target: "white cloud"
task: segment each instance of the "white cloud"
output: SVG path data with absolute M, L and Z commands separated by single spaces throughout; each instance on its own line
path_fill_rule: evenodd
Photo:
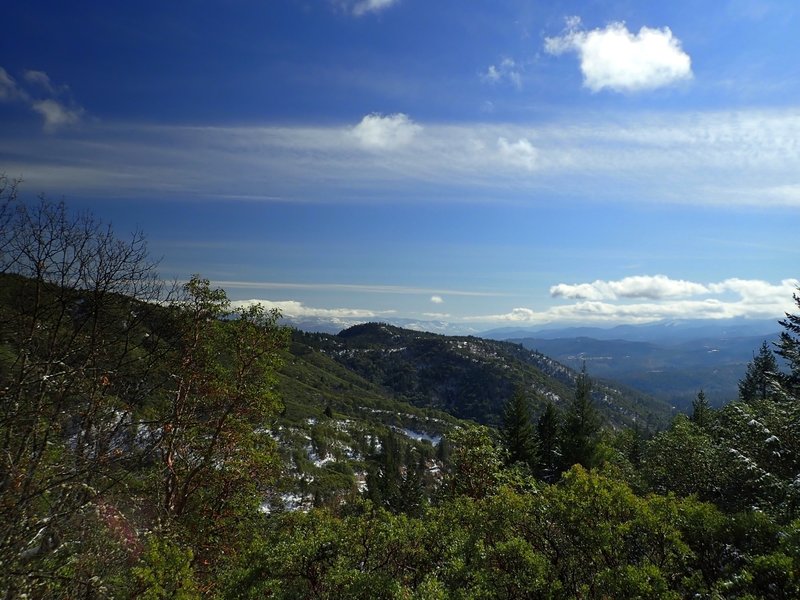
M 629 31 L 623 22 L 612 23 L 603 29 L 587 31 L 579 29 L 580 19 L 573 18 L 568 20 L 566 32 L 561 36 L 545 38 L 545 49 L 548 53 L 557 55 L 572 51 L 578 53 L 585 86 L 594 92 L 607 88 L 616 91 L 632 92 L 659 88 L 692 78 L 691 57 L 681 48 L 681 44 L 668 27 L 658 29 L 643 27 L 635 34 Z
M 560 322 L 610 324 L 619 323 L 643 323 L 667 319 L 706 319 L 751 318 L 777 319 L 796 308 L 793 297 L 800 283 L 795 279 L 785 279 L 776 284 L 765 281 L 733 278 L 716 283 L 705 284 L 680 280 L 672 280 L 662 276 L 653 277 L 641 276 L 610 282 L 598 281 L 570 286 L 560 284 L 550 289 L 554 296 L 581 301 L 552 307 L 538 312 L 528 308 L 515 308 L 506 313 L 466 317 L 465 322 L 542 324 Z M 653 300 L 649 302 L 630 302 L 631 298 Z M 685 298 L 698 295 L 706 297 L 691 299 Z
M 375 318 L 384 315 L 395 314 L 395 310 L 375 311 L 367 309 L 349 308 L 315 308 L 306 306 L 301 302 L 293 300 L 277 301 L 262 299 L 243 300 L 232 301 L 230 306 L 234 309 L 242 308 L 256 304 L 260 304 L 267 310 L 278 309 L 284 317 L 296 318 L 301 317 L 334 318 L 347 318 L 364 319 Z
M 410 294 L 414 295 L 430 293 L 436 296 L 445 295 L 476 297 L 495 297 L 502 296 L 506 294 L 463 290 L 423 288 L 408 286 L 332 283 L 304 283 L 282 282 L 246 281 L 220 280 L 213 283 L 225 289 L 289 289 L 323 291 L 339 291 L 363 293 L 394 294 Z
M 687 297 L 704 294 L 709 291 L 707 287 L 701 284 L 682 280 L 675 280 L 663 275 L 653 276 L 631 276 L 618 281 L 606 281 L 598 280 L 592 283 L 586 283 L 573 285 L 561 283 L 551 287 L 550 292 L 553 297 L 560 297 L 572 299 L 599 300 L 626 298 L 638 298 L 657 299 Z
M 8 74 L 6 70 L 0 67 L 0 100 L 5 102 L 23 99 L 24 93 L 19 88 L 13 78 Z
M 480 316 L 468 317 L 464 319 L 465 321 L 484 322 L 529 322 L 546 321 L 544 314 L 537 313 L 533 310 L 528 308 L 513 308 L 509 313 Z
M 440 319 L 444 319 L 449 318 L 452 316 L 448 313 L 432 312 L 423 312 L 422 315 L 429 318 Z
M 532 170 L 536 168 L 538 155 L 537 149 L 533 146 L 529 140 L 525 138 L 521 138 L 514 142 L 510 142 L 504 137 L 498 137 L 497 144 L 499 151 L 505 162 L 514 166 L 521 167 L 528 170 Z
M 385 116 L 378 113 L 373 113 L 365 116 L 351 131 L 363 147 L 382 150 L 397 148 L 409 144 L 422 128 L 411 120 L 408 116 L 402 113 L 397 113 Z
M 8 155 L 4 170 L 21 173 L 42 192 L 70 195 L 88 193 L 107 196 L 232 198 L 266 202 L 333 202 L 345 198 L 350 202 L 403 202 L 415 197 L 438 202 L 540 202 L 543 197 L 594 203 L 658 203 L 769 208 L 800 207 L 800 155 L 796 149 L 800 133 L 800 107 L 777 110 L 747 110 L 689 113 L 608 114 L 599 119 L 592 115 L 536 124 L 471 123 L 418 125 L 405 118 L 370 115 L 357 126 L 248 126 L 226 127 L 149 126 L 85 122 L 75 136 L 45 140 L 11 133 L 0 141 L 0 152 Z
M 360 0 L 352 5 L 351 10 L 353 15 L 358 16 L 362 16 L 371 12 L 376 13 L 388 8 L 398 3 L 400 0 Z
M 486 82 L 494 84 L 506 80 L 513 84 L 516 88 L 521 88 L 522 84 L 522 69 L 512 58 L 503 58 L 498 65 L 491 64 L 484 73 L 481 74 L 481 79 Z
M 30 70 L 24 71 L 24 78 L 27 83 L 37 86 L 52 95 L 58 94 L 61 90 L 56 89 L 47 73 L 42 71 Z
M 442 297 L 438 295 L 432 295 L 429 301 L 435 304 L 440 304 L 444 303 L 444 301 Z
M 44 119 L 44 131 L 51 133 L 61 127 L 79 122 L 84 112 L 82 108 L 75 105 L 70 101 L 66 103 L 56 98 L 60 96 L 64 96 L 67 91 L 67 86 L 55 87 L 46 72 L 30 70 L 25 71 L 23 77 L 26 83 L 40 89 L 47 94 L 44 98 L 21 86 L 0 66 L 0 101 L 18 101 L 26 104 L 32 110 L 40 114 Z
M 63 126 L 72 125 L 79 122 L 83 111 L 80 109 L 69 108 L 57 101 L 52 99 L 47 99 L 33 102 L 30 107 L 44 117 L 44 131 L 52 132 Z

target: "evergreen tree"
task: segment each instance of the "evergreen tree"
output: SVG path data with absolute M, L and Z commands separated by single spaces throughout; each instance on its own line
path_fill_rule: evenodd
M 758 353 L 748 365 L 745 376 L 739 383 L 739 396 L 743 401 L 763 400 L 772 396 L 772 386 L 779 373 L 778 363 L 765 340 L 761 346 Z
M 367 477 L 367 496 L 377 505 L 392 509 L 398 506 L 400 495 L 400 488 L 402 481 L 402 449 L 399 438 L 390 430 L 382 442 L 382 448 L 377 458 L 374 468 L 369 471 Z
M 691 421 L 695 423 L 698 427 L 705 428 L 710 424 L 712 410 L 707 400 L 703 390 L 700 390 L 695 400 L 693 400 L 693 411 L 691 417 Z
M 424 473 L 425 467 L 424 458 L 415 452 L 410 452 L 406 462 L 407 466 L 402 474 L 398 492 L 398 497 L 395 509 L 396 511 L 415 516 L 419 516 L 422 512 L 425 503 L 424 482 Z
M 576 464 L 580 464 L 586 468 L 594 467 L 597 459 L 597 447 L 599 442 L 600 420 L 596 409 L 593 404 L 591 392 L 592 384 L 584 365 L 576 380 L 576 387 L 574 399 L 569 406 L 564 419 L 562 442 L 562 465 L 567 469 Z
M 779 321 L 784 329 L 780 335 L 777 352 L 788 364 L 791 373 L 783 375 L 778 378 L 785 392 L 796 397 L 800 391 L 800 314 L 794 314 L 786 313 L 786 319 Z M 794 293 L 793 297 L 796 305 L 800 308 L 800 296 Z
M 530 403 L 522 388 L 518 388 L 507 402 L 504 410 L 501 434 L 504 445 L 507 451 L 509 464 L 522 463 L 534 469 L 538 462 L 537 458 L 538 452 L 536 434 L 531 419 Z
M 552 482 L 557 478 L 559 461 L 561 454 L 559 444 L 560 419 L 559 414 L 552 402 L 548 400 L 545 410 L 537 421 L 537 430 L 540 450 L 538 476 L 545 481 Z

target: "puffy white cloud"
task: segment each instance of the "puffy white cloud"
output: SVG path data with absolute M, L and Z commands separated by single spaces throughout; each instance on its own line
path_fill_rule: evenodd
M 535 169 L 537 165 L 538 153 L 537 149 L 533 146 L 529 140 L 525 138 L 521 138 L 514 142 L 510 142 L 504 137 L 498 137 L 497 144 L 500 154 L 506 163 L 529 170 Z
M 764 281 L 733 278 L 719 282 L 705 284 L 668 278 L 664 276 L 639 276 L 611 282 L 601 281 L 572 285 L 560 284 L 550 288 L 553 296 L 582 301 L 553 307 L 531 318 L 538 322 L 570 321 L 583 322 L 647 322 L 664 319 L 718 319 L 739 317 L 748 318 L 776 318 L 794 309 L 793 293 L 797 291 L 798 281 L 794 279 L 785 279 L 776 284 Z M 628 302 L 633 298 L 646 298 L 654 302 Z M 706 296 L 698 299 L 683 299 L 691 296 Z
M 442 297 L 438 295 L 435 295 L 431 296 L 430 301 L 435 304 L 442 304 L 444 301 Z
M 52 99 L 45 99 L 47 100 L 36 101 L 31 104 L 31 108 L 43 116 L 45 131 L 51 132 L 61 127 L 78 123 L 83 112 L 82 109 L 69 108 L 57 101 Z
M 797 279 L 784 279 L 777 285 L 761 280 L 747 280 L 736 278 L 731 278 L 718 283 L 713 283 L 708 286 L 712 293 L 721 294 L 728 292 L 738 295 L 745 302 L 749 304 L 768 304 L 775 303 L 780 304 L 786 299 L 791 297 L 798 285 Z
M 692 77 L 691 58 L 681 47 L 681 43 L 668 27 L 658 29 L 643 27 L 636 33 L 631 33 L 623 22 L 610 23 L 606 28 L 587 31 L 579 29 L 580 20 L 573 17 L 567 24 L 567 31 L 561 36 L 545 38 L 545 49 L 548 53 L 557 55 L 572 51 L 578 54 L 585 86 L 595 92 L 605 89 L 630 92 L 663 87 Z
M 573 299 L 596 300 L 628 298 L 638 298 L 657 299 L 687 297 L 708 293 L 709 289 L 702 284 L 681 280 L 675 280 L 663 275 L 653 276 L 632 276 L 616 281 L 606 281 L 598 280 L 592 283 L 586 283 L 573 285 L 561 283 L 551 287 L 550 292 L 553 297 L 561 297 Z
M 384 115 L 377 113 L 372 113 L 364 117 L 352 130 L 353 134 L 363 147 L 382 150 L 398 148 L 409 144 L 422 129 L 422 127 L 413 122 L 408 116 L 402 113 L 397 113 L 389 115 Z

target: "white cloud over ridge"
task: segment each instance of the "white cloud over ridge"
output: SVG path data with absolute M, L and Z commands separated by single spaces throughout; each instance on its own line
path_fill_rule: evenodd
M 369 149 L 388 150 L 408 145 L 422 129 L 406 115 L 402 113 L 397 113 L 389 115 L 383 115 L 376 112 L 365 116 L 351 131 L 362 146 Z
M 284 317 L 297 318 L 303 317 L 357 319 L 367 319 L 393 314 L 395 310 L 375 311 L 367 309 L 349 308 L 319 308 L 309 307 L 298 301 L 292 300 L 276 301 L 261 299 L 231 301 L 231 307 L 235 309 L 244 308 L 258 303 L 267 310 L 278 309 Z
M 688 297 L 708 293 L 710 289 L 702 284 L 681 280 L 675 280 L 663 275 L 653 276 L 631 276 L 618 281 L 604 281 L 598 280 L 592 283 L 586 283 L 574 285 L 561 283 L 551 287 L 550 292 L 553 297 L 561 297 L 571 299 L 596 300 L 614 300 L 622 298 L 644 298 L 653 300 L 671 298 Z
M 567 29 L 563 35 L 545 38 L 545 49 L 549 54 L 558 55 L 568 52 L 574 52 L 578 55 L 585 86 L 595 93 L 604 89 L 622 92 L 634 92 L 659 88 L 692 78 L 691 59 L 668 27 L 658 29 L 643 27 L 636 33 L 631 33 L 623 22 L 611 23 L 603 29 L 596 29 L 589 31 L 579 29 L 580 20 L 574 17 L 568 20 Z
M 464 320 L 469 322 L 518 323 L 539 324 L 559 322 L 607 324 L 620 323 L 641 323 L 674 319 L 779 318 L 796 307 L 792 298 L 800 282 L 794 279 L 785 279 L 776 284 L 764 281 L 733 278 L 720 282 L 705 284 L 681 280 L 673 280 L 663 276 L 639 276 L 616 281 L 599 281 L 575 285 L 559 284 L 551 287 L 551 294 L 556 297 L 579 301 L 538 311 L 520 306 L 506 313 L 469 317 Z

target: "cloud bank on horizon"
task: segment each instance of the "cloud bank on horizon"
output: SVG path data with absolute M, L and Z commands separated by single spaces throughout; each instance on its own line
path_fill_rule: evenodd
M 785 279 L 776 284 L 760 280 L 731 279 L 707 284 L 682 280 L 675 280 L 663 275 L 649 276 L 632 276 L 616 281 L 598 281 L 578 284 L 558 284 L 551 287 L 550 292 L 553 297 L 577 301 L 570 304 L 557 305 L 540 311 L 523 307 L 512 308 L 508 313 L 454 317 L 451 313 L 421 312 L 416 316 L 432 319 L 446 319 L 456 323 L 542 325 L 552 323 L 604 324 L 611 325 L 621 323 L 644 323 L 669 319 L 727 319 L 731 318 L 766 319 L 791 311 L 794 304 L 792 297 L 800 285 L 797 279 Z M 397 311 L 356 308 L 315 308 L 293 300 L 250 299 L 233 302 L 235 308 L 257 303 L 271 309 L 279 309 L 285 317 L 296 319 L 310 317 L 335 319 L 338 324 L 386 319 L 396 315 Z M 440 305 L 444 300 L 435 294 L 429 300 Z

